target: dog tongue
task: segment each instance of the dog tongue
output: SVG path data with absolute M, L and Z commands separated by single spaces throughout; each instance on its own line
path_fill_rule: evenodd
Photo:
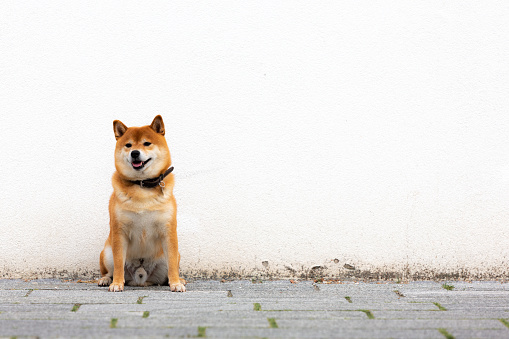
M 142 162 L 134 162 L 132 163 L 133 167 L 141 167 L 142 166 Z

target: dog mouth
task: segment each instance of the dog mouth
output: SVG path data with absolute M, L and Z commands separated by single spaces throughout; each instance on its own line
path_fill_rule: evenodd
M 150 158 L 145 161 L 137 160 L 133 160 L 131 163 L 132 167 L 136 170 L 140 170 L 143 169 L 148 162 L 151 161 L 151 158 Z

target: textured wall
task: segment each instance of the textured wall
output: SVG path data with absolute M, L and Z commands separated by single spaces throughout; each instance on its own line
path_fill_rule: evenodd
M 457 273 L 466 277 L 505 275 L 509 262 L 509 5 L 504 1 L 401 1 L 374 2 L 306 1 L 201 2 L 185 4 L 178 2 L 79 2 L 31 1 L 0 4 L 0 147 L 1 151 L 0 240 L 0 268 L 4 276 L 39 276 L 98 273 L 98 256 L 108 231 L 107 203 L 111 190 L 114 142 L 112 119 L 119 119 L 129 126 L 149 124 L 156 114 L 163 114 L 175 167 L 182 270 L 188 275 L 300 275 L 324 270 L 328 274 L 419 274 L 423 277 Z

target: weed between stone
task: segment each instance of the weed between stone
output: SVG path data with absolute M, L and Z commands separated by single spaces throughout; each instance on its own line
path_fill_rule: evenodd
M 150 312 L 148 311 L 144 311 L 142 318 L 148 318 L 150 314 Z
M 30 289 L 26 294 L 24 297 L 28 297 L 33 291 L 33 289 Z
M 449 290 L 449 291 L 454 289 L 454 286 L 453 285 L 449 285 L 445 283 L 442 285 L 442 289 L 443 288 L 447 290 Z
M 255 303 L 253 304 L 254 306 L 254 311 L 261 311 L 261 305 L 259 303 Z
M 198 327 L 198 335 L 196 336 L 201 337 L 206 337 L 206 327 Z
M 352 303 L 351 297 L 347 296 L 344 298 L 350 303 Z
M 82 304 L 74 304 L 73 309 L 72 307 L 71 312 L 77 312 L 81 305 Z
M 440 311 L 447 311 L 447 309 L 437 302 L 433 302 L 434 305 L 438 307 Z
M 110 328 L 116 328 L 118 320 L 117 318 L 112 318 L 110 322 Z
M 439 328 L 438 331 L 447 339 L 454 339 L 454 336 L 450 334 L 447 330 L 443 328 Z
M 509 321 L 506 319 L 501 318 L 497 320 L 501 321 L 500 322 L 508 328 L 509 328 Z
M 278 326 L 276 322 L 275 318 L 269 318 L 266 320 L 268 320 L 270 328 L 278 328 Z
M 143 303 L 143 299 L 148 296 L 140 296 L 137 301 L 137 304 L 142 304 Z
M 227 297 L 233 297 L 233 295 L 231 291 L 232 290 L 228 290 L 227 295 Z
M 371 311 L 369 310 L 357 310 L 363 312 L 367 315 L 368 319 L 375 319 L 375 318 Z

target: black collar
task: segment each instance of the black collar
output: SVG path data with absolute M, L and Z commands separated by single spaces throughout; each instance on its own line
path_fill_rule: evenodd
M 162 174 L 158 177 L 150 179 L 131 181 L 130 180 L 131 183 L 139 185 L 142 187 L 148 188 L 152 188 L 158 186 L 164 187 L 164 184 L 163 179 L 169 174 L 173 171 L 174 167 L 172 166 L 169 168 Z

